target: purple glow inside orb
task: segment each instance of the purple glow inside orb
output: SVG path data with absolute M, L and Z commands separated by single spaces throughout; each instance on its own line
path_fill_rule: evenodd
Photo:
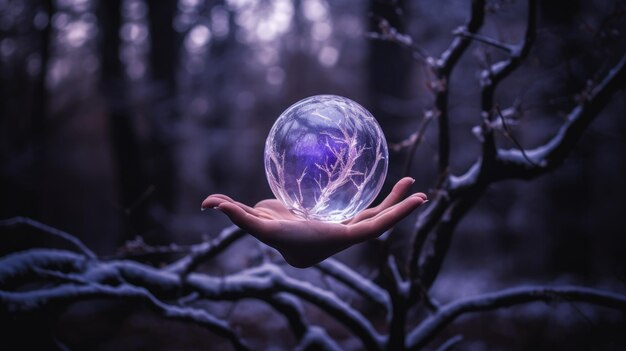
M 291 212 L 304 219 L 332 222 L 342 222 L 352 218 L 370 205 L 381 189 L 386 176 L 388 164 L 388 151 L 385 138 L 379 125 L 371 113 L 357 103 L 344 97 L 329 95 L 319 95 L 304 99 L 291 106 L 280 115 L 272 128 L 266 141 L 265 152 L 265 171 L 270 186 L 274 194 Z

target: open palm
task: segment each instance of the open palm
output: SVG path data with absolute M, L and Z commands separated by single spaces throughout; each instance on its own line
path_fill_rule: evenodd
M 378 237 L 408 215 L 419 206 L 428 200 L 424 193 L 416 193 L 402 200 L 415 180 L 407 177 L 398 181 L 390 193 L 381 204 L 360 213 L 354 218 L 343 223 L 331 223 L 312 220 L 304 220 L 294 215 L 276 199 L 269 199 L 263 200 L 251 207 L 236 201 L 225 195 L 215 194 L 208 196 L 202 203 L 202 209 L 214 208 L 223 212 L 230 218 L 233 223 L 266 244 L 278 250 L 288 263 L 296 267 L 309 267 L 357 243 Z

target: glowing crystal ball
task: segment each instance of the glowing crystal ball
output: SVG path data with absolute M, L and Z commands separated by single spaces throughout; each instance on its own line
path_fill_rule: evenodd
M 275 196 L 294 214 L 304 219 L 332 222 L 341 222 L 351 218 L 369 206 L 379 192 L 385 180 L 388 164 L 388 150 L 384 135 L 379 125 L 370 112 L 357 103 L 344 97 L 331 95 L 319 95 L 304 99 L 291 106 L 281 114 L 273 126 L 266 141 L 265 152 L 265 171 L 270 186 Z

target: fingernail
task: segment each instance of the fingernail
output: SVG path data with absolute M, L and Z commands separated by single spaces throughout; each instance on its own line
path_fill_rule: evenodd
M 204 211 L 208 208 L 205 207 L 201 207 L 201 211 Z
M 416 180 L 413 178 L 411 178 L 412 182 L 411 184 L 415 183 Z

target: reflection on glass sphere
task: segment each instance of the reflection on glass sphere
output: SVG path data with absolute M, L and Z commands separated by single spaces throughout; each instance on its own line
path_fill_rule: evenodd
M 265 152 L 265 169 L 267 178 L 274 195 L 293 213 L 304 219 L 334 222 L 341 222 L 351 218 L 369 206 L 379 192 L 385 180 L 388 164 L 388 151 L 385 138 L 379 125 L 372 115 L 362 106 L 347 98 L 333 95 L 318 95 L 301 100 L 282 113 L 273 126 L 266 141 Z

